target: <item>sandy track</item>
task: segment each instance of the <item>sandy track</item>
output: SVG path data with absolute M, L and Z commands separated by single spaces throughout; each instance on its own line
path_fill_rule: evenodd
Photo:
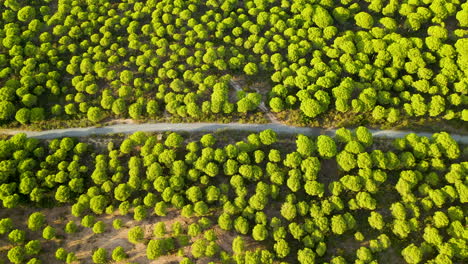
M 316 136 L 324 134 L 331 136 L 335 135 L 337 129 L 329 129 L 305 127 L 297 127 L 273 123 L 265 124 L 219 123 L 146 123 L 144 124 L 121 124 L 102 127 L 72 128 L 47 130 L 42 131 L 6 130 L 1 131 L 5 134 L 12 135 L 19 133 L 25 133 L 28 137 L 32 137 L 42 139 L 48 139 L 66 137 L 84 137 L 94 135 L 99 135 L 119 133 L 130 134 L 138 131 L 149 132 L 162 132 L 166 131 L 183 132 L 214 132 L 222 130 L 239 130 L 251 132 L 259 132 L 269 128 L 280 134 L 302 134 L 310 136 Z M 404 137 L 406 134 L 414 133 L 420 136 L 431 137 L 433 133 L 395 130 L 379 130 L 369 129 L 375 138 L 389 138 L 391 139 Z M 468 144 L 468 135 L 450 134 L 458 143 Z

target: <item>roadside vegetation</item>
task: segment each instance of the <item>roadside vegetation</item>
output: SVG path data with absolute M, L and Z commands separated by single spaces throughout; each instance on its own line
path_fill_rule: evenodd
M 371 263 L 464 263 L 468 258 L 466 239 L 466 204 L 468 200 L 466 149 L 459 145 L 445 132 L 435 133 L 430 139 L 413 134 L 391 141 L 373 139 L 366 127 L 359 127 L 354 131 L 339 129 L 335 138 L 323 135 L 312 138 L 300 134 L 294 137 L 282 137 L 270 130 L 245 135 L 217 134 L 184 135 L 170 132 L 156 135 L 138 132 L 126 137 L 110 136 L 87 138 L 65 138 L 42 141 L 19 134 L 0 141 L 0 261 L 16 263 L 168 263 L 172 261 L 183 263 Z

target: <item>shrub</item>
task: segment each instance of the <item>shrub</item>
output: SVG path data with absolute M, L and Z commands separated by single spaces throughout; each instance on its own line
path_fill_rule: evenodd
M 112 259 L 115 261 L 121 261 L 127 258 L 128 258 L 128 256 L 125 251 L 123 247 L 119 246 L 115 248 L 112 253 Z
M 142 243 L 144 238 L 144 233 L 143 229 L 139 226 L 136 226 L 129 229 L 128 234 L 128 241 L 134 244 Z
M 103 248 L 99 248 L 93 253 L 92 257 L 93 263 L 99 264 L 103 264 L 107 262 L 108 260 L 108 255 L 107 251 Z

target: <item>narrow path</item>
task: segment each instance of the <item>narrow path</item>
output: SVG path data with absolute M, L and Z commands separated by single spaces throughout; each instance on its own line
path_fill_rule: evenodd
M 271 123 L 267 124 L 253 124 L 231 123 L 224 124 L 218 123 L 147 123 L 143 124 L 121 124 L 102 127 L 72 128 L 41 131 L 6 130 L 0 131 L 4 134 L 13 135 L 19 133 L 25 133 L 27 136 L 42 139 L 50 139 L 64 137 L 84 137 L 92 135 L 98 135 L 119 133 L 130 134 L 138 131 L 149 132 L 162 132 L 166 131 L 183 132 L 206 132 L 210 133 L 222 130 L 239 130 L 251 132 L 259 132 L 267 129 L 271 129 L 280 134 L 292 135 L 297 134 L 302 134 L 310 136 L 316 136 L 324 134 L 331 136 L 335 135 L 337 129 L 328 129 L 305 127 L 297 127 Z M 389 138 L 391 139 L 404 137 L 406 134 L 414 133 L 420 136 L 431 137 L 433 133 L 423 132 L 387 130 L 379 130 L 369 129 L 375 138 Z M 463 135 L 451 134 L 452 138 L 461 143 L 468 144 L 468 135 Z
M 264 101 L 262 100 L 259 106 L 260 110 L 264 112 L 268 117 L 271 122 L 272 123 L 276 124 L 280 124 L 282 122 L 279 122 L 276 118 L 269 110 L 265 105 Z M 230 79 L 229 82 L 233 88 L 237 91 L 241 91 L 243 90 L 239 83 L 238 83 L 232 79 Z

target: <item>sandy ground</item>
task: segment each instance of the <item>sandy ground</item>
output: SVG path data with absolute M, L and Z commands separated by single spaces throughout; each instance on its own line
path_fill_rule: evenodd
M 134 220 L 132 213 L 122 216 L 118 213 L 107 215 L 97 216 L 95 220 L 104 222 L 106 226 L 105 232 L 101 234 L 94 234 L 91 228 L 85 228 L 79 224 L 80 219 L 70 214 L 71 206 L 62 206 L 49 209 L 28 208 L 4 209 L 0 210 L 0 218 L 10 217 L 14 223 L 14 227 L 26 231 L 27 241 L 35 239 L 40 239 L 42 246 L 42 252 L 39 257 L 46 264 L 64 263 L 55 259 L 55 251 L 61 246 L 69 252 L 74 252 L 79 259 L 76 263 L 83 263 L 81 264 L 93 263 L 91 257 L 94 250 L 100 247 L 106 249 L 111 257 L 112 250 L 118 246 L 122 246 L 130 257 L 126 261 L 120 262 L 108 262 L 111 263 L 121 263 L 136 262 L 142 264 L 149 263 L 177 263 L 183 258 L 173 254 L 161 257 L 157 260 L 151 261 L 146 258 L 146 245 L 142 243 L 135 245 L 129 242 L 127 238 L 128 230 L 132 227 L 138 225 L 142 227 L 145 231 L 145 240 L 147 241 L 153 237 L 153 226 L 157 223 L 163 221 L 166 225 L 166 230 L 170 233 L 172 223 L 179 221 L 185 226 L 195 221 L 195 218 L 189 219 L 181 217 L 178 210 L 170 210 L 167 216 L 163 217 L 152 215 L 146 219 L 139 222 Z M 42 231 L 33 232 L 27 228 L 27 219 L 30 214 L 38 211 L 42 212 L 46 217 L 47 223 L 57 229 L 57 236 L 53 241 L 48 241 L 42 238 Z M 222 248 L 229 251 L 234 236 L 223 235 L 223 230 L 217 230 L 220 241 L 226 239 L 220 243 Z M 0 240 L 0 259 L 6 259 L 6 253 L 11 246 L 7 240 L 5 235 Z M 65 224 L 72 219 L 78 226 L 78 232 L 73 234 L 66 234 L 64 231 Z M 112 226 L 113 219 L 122 219 L 124 225 L 120 230 L 115 230 Z M 190 246 L 183 248 L 185 255 L 190 256 Z M 202 258 L 198 263 L 205 262 Z
M 0 219 L 8 217 L 14 221 L 14 227 L 26 231 L 26 241 L 37 239 L 41 241 L 42 249 L 41 254 L 37 257 L 47 264 L 63 264 L 64 262 L 55 259 L 55 251 L 61 247 L 76 254 L 78 261 L 74 262 L 84 264 L 93 263 L 91 257 L 93 252 L 98 248 L 105 248 L 110 259 L 113 251 L 118 245 L 123 247 L 130 258 L 120 262 L 109 261 L 109 263 L 123 264 L 128 262 L 143 264 L 163 264 L 178 263 L 182 258 L 175 252 L 151 261 L 146 258 L 146 243 L 153 238 L 154 225 L 159 222 L 164 222 L 166 226 L 166 233 L 169 237 L 171 230 L 171 225 L 175 222 L 180 222 L 186 232 L 188 224 L 198 221 L 198 217 L 186 218 L 182 217 L 179 210 L 169 209 L 167 216 L 161 217 L 152 214 L 147 219 L 140 221 L 134 220 L 132 212 L 122 217 L 118 212 L 108 215 L 96 216 L 96 221 L 102 221 L 106 224 L 105 232 L 101 234 L 94 234 L 91 228 L 81 226 L 80 219 L 71 215 L 71 206 L 61 206 L 53 208 L 26 208 L 4 209 L 0 210 Z M 27 220 L 30 214 L 38 211 L 43 213 L 46 217 L 46 223 L 57 229 L 57 234 L 55 239 L 48 241 L 42 238 L 42 231 L 32 231 L 27 228 Z M 225 231 L 216 226 L 216 216 L 211 218 L 214 224 L 213 228 L 218 238 L 216 241 L 222 250 L 232 254 L 232 241 L 238 234 L 233 231 Z M 127 238 L 129 229 L 137 225 L 142 227 L 145 232 L 145 242 L 135 245 L 129 242 Z M 5 235 L 0 238 L 0 260 L 7 259 L 6 255 L 11 246 Z M 65 225 L 71 220 L 75 221 L 79 230 L 73 234 L 68 234 L 64 232 Z M 261 245 L 249 237 L 244 236 L 247 250 L 257 248 Z M 205 258 L 198 259 L 195 263 L 204 264 L 213 261 L 219 263 L 219 258 Z M 123 227 L 118 230 L 113 229 L 112 222 L 116 219 L 122 219 Z M 190 245 L 182 248 L 185 256 L 192 257 Z M 203 234 L 191 239 L 191 243 L 203 237 Z

